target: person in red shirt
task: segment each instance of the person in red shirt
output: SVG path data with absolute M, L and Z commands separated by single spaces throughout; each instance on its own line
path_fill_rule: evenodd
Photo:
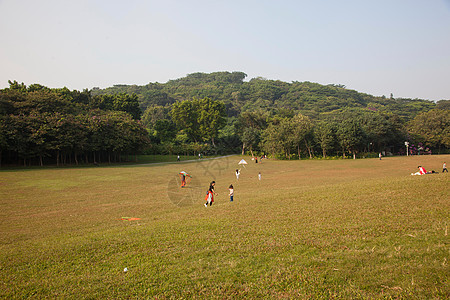
M 419 171 L 415 173 L 411 173 L 411 175 L 422 175 L 427 174 L 427 172 L 424 167 L 420 166 L 418 166 L 419 170 Z

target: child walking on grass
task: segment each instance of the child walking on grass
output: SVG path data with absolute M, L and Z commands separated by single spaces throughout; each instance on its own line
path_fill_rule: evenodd
M 234 191 L 234 189 L 232 183 L 229 187 L 229 191 L 230 201 L 231 202 L 233 201 Z
M 217 195 L 217 193 L 215 191 L 215 181 L 212 181 L 211 183 L 208 191 L 205 198 L 206 202 L 204 205 L 206 208 L 209 204 L 211 207 L 214 201 L 214 194 Z

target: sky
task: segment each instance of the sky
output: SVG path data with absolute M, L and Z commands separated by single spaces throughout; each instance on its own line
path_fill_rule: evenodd
M 197 72 L 239 71 L 248 74 L 247 80 L 257 77 L 285 81 L 308 81 L 323 84 L 343 84 L 348 88 L 372 95 L 433 100 L 450 99 L 450 0 L 316 0 L 189 0 L 129 0 L 125 1 L 111 0 L 0 0 L 0 88 L 9 87 L 8 80 L 16 80 L 27 85 L 38 83 L 51 88 L 67 87 L 78 90 L 109 87 L 118 84 L 144 85 L 153 82 L 163 83 Z

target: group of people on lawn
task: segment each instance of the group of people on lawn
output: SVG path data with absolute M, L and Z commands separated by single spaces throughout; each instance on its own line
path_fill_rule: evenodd
M 411 175 L 420 175 L 433 174 L 438 173 L 433 170 L 427 172 L 425 168 L 421 166 L 418 166 L 419 171 L 415 173 L 411 173 Z M 448 173 L 447 167 L 446 166 L 446 162 L 443 163 L 443 168 L 442 173 L 446 172 Z
M 215 191 L 215 181 L 212 181 L 206 194 L 204 207 L 207 207 L 212 205 L 214 201 L 214 195 L 218 195 Z M 435 170 L 427 172 L 425 168 L 421 166 L 418 166 L 418 172 L 414 173 L 411 173 L 411 175 L 420 175 L 433 174 L 438 172 L 433 171 Z M 234 188 L 232 184 L 230 184 L 229 188 L 228 186 L 229 192 L 230 202 L 232 202 L 234 197 Z M 239 180 L 240 174 L 241 169 L 236 169 L 235 171 L 236 179 Z M 185 177 L 183 174 L 182 178 L 182 182 L 181 187 L 185 187 L 186 183 Z M 442 172 L 448 172 L 446 165 L 446 162 L 443 163 L 443 168 Z M 258 179 L 261 180 L 261 174 L 259 171 L 258 175 Z

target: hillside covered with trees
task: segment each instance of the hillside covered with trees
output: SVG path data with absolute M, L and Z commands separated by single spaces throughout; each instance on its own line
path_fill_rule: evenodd
M 247 76 L 244 72 L 217 72 L 209 74 L 201 73 L 195 73 L 179 79 L 171 80 L 166 83 L 150 83 L 144 86 L 130 85 L 117 85 L 104 89 L 93 88 L 92 95 L 113 94 L 137 94 L 139 101 L 140 107 L 143 112 L 149 107 L 157 105 L 162 106 L 170 105 L 178 101 L 195 98 L 203 98 L 207 97 L 225 103 L 228 117 L 237 116 L 242 112 L 261 109 L 274 114 L 284 110 L 294 111 L 315 119 L 319 118 L 323 114 L 340 111 L 346 108 L 363 108 L 376 111 L 396 114 L 407 121 L 415 117 L 417 113 L 430 110 L 436 107 L 436 103 L 428 100 L 378 97 L 347 89 L 342 85 L 331 84 L 325 85 L 308 82 L 295 82 L 289 83 L 277 80 L 269 80 L 259 77 L 244 81 Z
M 371 156 L 379 152 L 398 154 L 405 154 L 405 141 L 409 141 L 411 153 L 446 152 L 450 147 L 449 99 L 436 102 L 419 99 L 409 99 L 378 97 L 347 89 L 342 85 L 324 85 L 308 82 L 286 82 L 256 78 L 246 81 L 247 74 L 241 72 L 217 72 L 209 74 L 196 73 L 165 83 L 150 83 L 144 86 L 130 85 L 116 85 L 109 88 L 78 91 L 65 88 L 52 89 L 36 84 L 28 86 L 10 81 L 10 87 L 0 91 L 0 161 L 7 163 L 19 161 L 23 164 L 64 163 L 115 161 L 125 154 L 147 153 L 154 154 L 239 153 L 247 151 L 252 154 L 265 154 L 280 158 L 324 157 L 335 156 L 346 157 Z

